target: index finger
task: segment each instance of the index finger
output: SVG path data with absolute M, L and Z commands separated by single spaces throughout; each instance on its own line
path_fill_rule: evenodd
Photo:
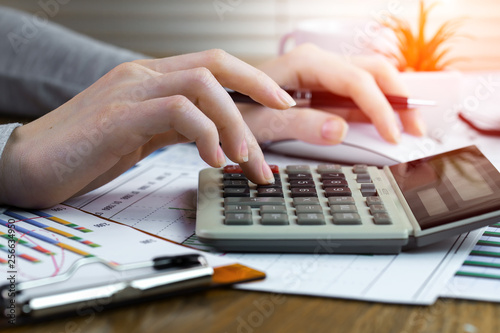
M 202 67 L 207 68 L 214 76 L 221 85 L 249 96 L 257 102 L 271 108 L 280 109 L 286 109 L 295 105 L 295 101 L 273 80 L 262 71 L 244 62 L 222 50 L 215 49 L 201 52 L 182 55 L 159 59 L 138 60 L 137 63 L 161 73 L 165 73 Z

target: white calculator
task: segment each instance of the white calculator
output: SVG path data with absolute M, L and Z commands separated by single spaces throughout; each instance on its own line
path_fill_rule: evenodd
M 343 166 L 335 164 L 271 166 L 276 182 L 271 185 L 257 185 L 249 182 L 238 165 L 231 165 L 221 169 L 205 169 L 200 172 L 199 179 L 196 233 L 200 241 L 226 252 L 343 253 L 381 253 L 390 254 L 427 245 L 461 233 L 500 221 L 500 173 L 474 145 L 456 150 L 408 162 L 380 168 L 364 165 Z

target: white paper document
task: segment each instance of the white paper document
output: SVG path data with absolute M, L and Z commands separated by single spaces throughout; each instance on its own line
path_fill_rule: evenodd
M 475 240 L 476 234 L 470 233 L 417 251 L 393 255 L 364 255 L 230 254 L 221 255 L 251 267 L 265 271 L 268 276 L 264 281 L 239 285 L 239 288 L 286 293 L 303 294 L 385 302 L 392 302 L 414 304 L 432 304 L 438 296 L 445 283 L 455 272 L 467 255 Z M 199 157 L 195 145 L 176 145 L 163 151 L 141 163 L 136 167 L 110 183 L 92 192 L 69 201 L 67 203 L 85 211 L 179 242 L 191 245 L 197 245 L 194 235 L 196 204 L 196 193 L 199 170 L 208 166 Z M 317 164 L 314 162 L 287 158 L 277 155 L 270 155 L 268 161 L 272 163 L 302 163 Z

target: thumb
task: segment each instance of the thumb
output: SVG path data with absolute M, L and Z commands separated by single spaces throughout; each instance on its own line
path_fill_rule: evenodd
M 339 116 L 315 109 L 305 108 L 291 108 L 285 111 L 266 108 L 249 108 L 242 106 L 240 110 L 245 120 L 256 138 L 259 142 L 276 141 L 287 139 L 296 139 L 310 143 L 326 145 L 337 144 L 343 141 L 348 130 L 348 126 L 345 120 Z

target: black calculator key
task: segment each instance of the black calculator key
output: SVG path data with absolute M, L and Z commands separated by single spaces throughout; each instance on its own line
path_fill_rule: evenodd
M 340 179 L 342 180 L 324 180 L 323 182 L 323 186 L 324 188 L 329 187 L 347 187 L 348 185 L 347 181 L 344 179 Z
M 291 188 L 291 195 L 293 198 L 298 197 L 317 197 L 317 193 L 315 188 Z
M 241 188 L 248 187 L 248 181 L 246 180 L 224 180 L 223 183 L 223 187 L 226 188 Z
M 247 178 L 244 174 L 240 173 L 224 173 L 223 176 L 223 180 L 247 180 Z
M 322 181 L 327 180 L 340 180 L 345 179 L 345 174 L 341 173 L 325 173 L 321 175 L 321 179 Z
M 260 197 L 283 197 L 283 192 L 281 188 L 269 187 L 260 187 L 262 188 L 257 188 L 257 196 Z
M 250 191 L 248 187 L 244 187 L 246 188 L 225 188 L 223 193 L 224 195 L 224 197 L 249 197 L 250 195 Z
M 311 179 L 306 179 L 302 180 L 292 180 L 288 183 L 290 183 L 290 187 L 294 188 L 295 187 L 310 187 L 314 188 L 315 186 L 315 182 Z
M 280 188 L 281 190 L 282 186 L 281 182 L 275 182 L 274 184 L 260 185 L 257 186 L 257 189 L 262 188 Z
M 325 191 L 325 195 L 326 197 L 339 196 L 352 196 L 352 193 L 349 187 L 328 187 L 324 189 Z

